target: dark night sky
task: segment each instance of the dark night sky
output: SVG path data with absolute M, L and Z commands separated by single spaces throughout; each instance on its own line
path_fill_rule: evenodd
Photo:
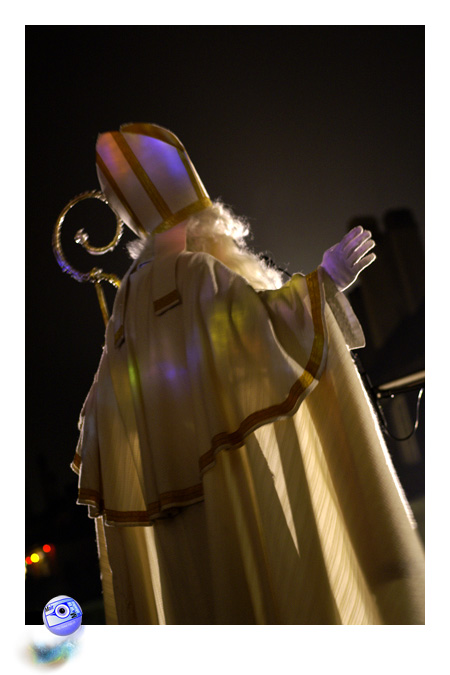
M 26 219 L 27 384 L 26 397 L 26 462 L 32 498 L 37 504 L 42 486 L 36 478 L 36 458 L 44 456 L 61 490 L 76 495 L 76 477 L 68 467 L 76 446 L 78 415 L 96 369 L 102 346 L 104 329 L 94 289 L 63 274 L 52 255 L 51 236 L 57 216 L 67 202 L 79 192 L 99 188 L 95 170 L 95 145 L 97 133 L 115 129 L 123 122 L 155 122 L 172 130 L 181 138 L 212 198 L 220 197 L 239 214 L 249 217 L 254 233 L 253 248 L 268 251 L 276 261 L 294 271 L 309 272 L 320 263 L 323 251 L 344 236 L 349 219 L 360 214 L 381 218 L 389 208 L 410 208 L 424 237 L 424 26 L 297 26 L 291 27 L 153 26 L 36 26 L 27 28 L 26 145 L 27 208 Z M 67 247 L 68 260 L 82 259 L 85 272 L 98 263 L 107 271 L 123 273 L 129 263 L 123 250 L 109 259 L 74 258 L 73 248 Z M 91 233 L 101 206 L 93 205 L 80 210 L 86 221 L 74 220 Z

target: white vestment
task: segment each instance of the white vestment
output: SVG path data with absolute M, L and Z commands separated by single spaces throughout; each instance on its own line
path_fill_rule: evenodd
M 107 624 L 424 624 L 424 553 L 412 515 L 398 480 L 373 411 L 348 349 L 364 345 L 362 330 L 344 295 L 338 292 L 321 268 L 308 276 L 296 275 L 279 290 L 258 291 L 209 254 L 182 252 L 176 260 L 176 289 L 154 303 L 154 263 L 137 260 L 122 282 L 106 332 L 103 356 L 80 418 L 80 438 L 72 468 L 79 473 L 79 504 L 86 504 L 96 523 Z

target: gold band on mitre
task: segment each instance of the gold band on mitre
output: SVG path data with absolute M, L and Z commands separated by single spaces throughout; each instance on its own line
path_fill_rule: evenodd
M 138 235 L 164 232 L 178 224 L 194 213 L 202 210 L 211 205 L 211 200 L 197 172 L 180 140 L 170 131 L 154 124 L 140 123 L 122 124 L 119 131 L 107 132 L 99 135 L 96 148 L 97 158 L 97 172 L 102 190 L 115 213 Z

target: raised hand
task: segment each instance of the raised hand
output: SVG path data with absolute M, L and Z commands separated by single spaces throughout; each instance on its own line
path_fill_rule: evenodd
M 364 230 L 361 226 L 357 226 L 347 233 L 339 243 L 333 246 L 324 253 L 321 265 L 326 271 L 332 279 L 340 291 L 347 289 L 357 278 L 361 271 L 373 262 L 376 258 L 375 253 L 366 254 L 376 245 L 369 230 Z

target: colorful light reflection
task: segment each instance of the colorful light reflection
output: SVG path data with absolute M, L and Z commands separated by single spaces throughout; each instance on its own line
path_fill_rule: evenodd
M 59 644 L 50 645 L 44 644 L 33 644 L 29 646 L 29 651 L 32 661 L 39 664 L 59 665 L 65 662 L 75 654 L 79 646 L 76 639 L 68 639 Z

